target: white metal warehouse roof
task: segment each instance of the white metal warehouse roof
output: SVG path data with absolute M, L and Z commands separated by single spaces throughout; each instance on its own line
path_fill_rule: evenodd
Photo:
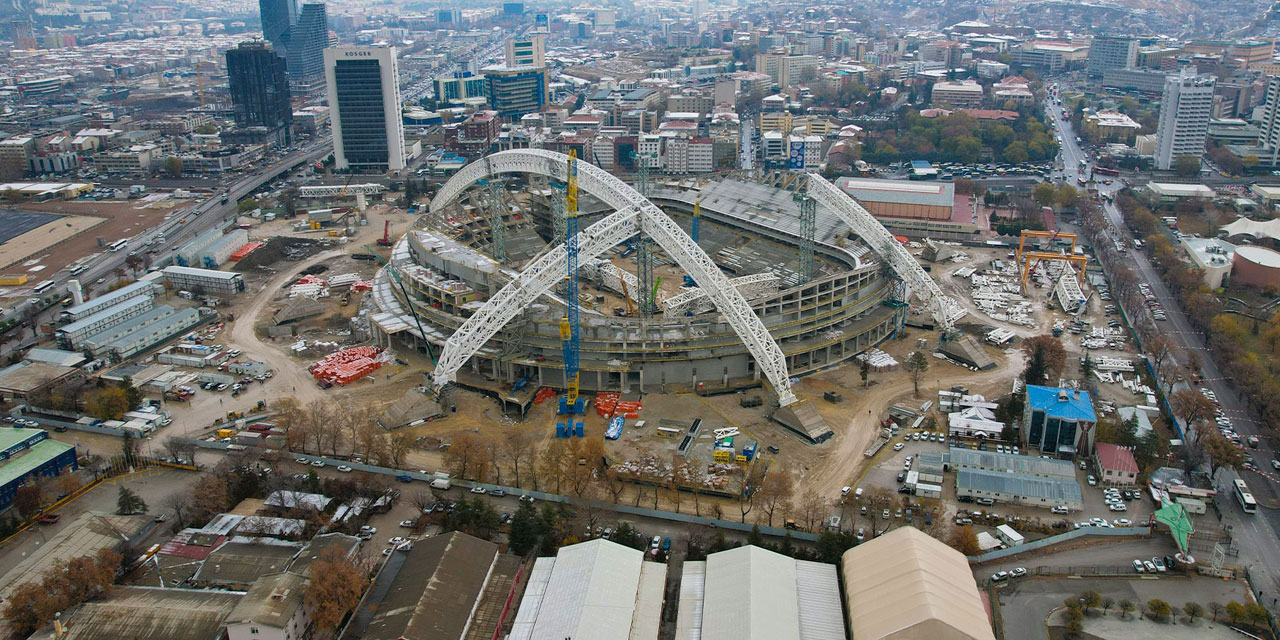
M 509 638 L 515 640 L 631 640 L 638 599 L 645 602 L 644 611 L 650 611 L 651 586 L 658 586 L 658 608 L 660 612 L 665 571 L 660 579 L 649 579 L 644 582 L 649 587 L 640 592 L 643 552 L 601 538 L 560 549 L 555 559 L 541 558 L 537 560 Z M 545 588 L 541 585 L 545 573 Z M 656 639 L 656 633 L 648 638 Z
M 843 640 L 845 636 L 836 570 L 834 565 L 799 561 L 752 545 L 709 555 L 706 564 L 700 625 L 693 619 L 698 611 L 680 608 L 677 638 L 698 638 L 705 640 Z

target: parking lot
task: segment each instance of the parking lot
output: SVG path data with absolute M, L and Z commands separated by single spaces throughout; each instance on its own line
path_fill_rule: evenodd
M 1084 509 L 1056 515 L 1046 508 L 996 502 L 990 505 L 959 501 L 956 496 L 954 474 L 949 471 L 942 484 L 941 503 L 945 512 L 943 519 L 949 522 L 972 520 L 976 530 L 994 533 L 994 525 L 985 524 L 998 519 L 1007 521 L 1030 541 L 1049 534 L 1033 531 L 1044 526 L 1046 530 L 1058 521 L 1067 523 L 1053 531 L 1058 534 L 1076 526 L 1139 526 L 1150 519 L 1155 507 L 1148 497 L 1136 490 L 1111 502 L 1122 504 L 1123 511 L 1111 509 L 1103 486 L 1090 486 L 1088 480 L 1093 471 L 1075 464 L 1076 479 L 1081 487 Z M 899 437 L 892 446 L 884 451 L 858 486 L 864 488 L 881 487 L 897 493 L 902 484 L 906 459 L 927 451 L 942 452 L 950 446 L 950 442 L 924 441 Z M 860 500 L 851 494 L 843 510 L 846 520 L 844 528 L 853 530 L 861 526 L 879 529 L 886 528 L 878 513 L 862 517 Z M 914 522 L 896 517 L 897 508 L 891 511 L 888 529 L 908 523 L 919 527 L 925 523 L 919 518 Z M 990 449 L 994 451 L 997 445 L 991 444 Z M 1022 531 L 1023 526 L 1032 531 Z

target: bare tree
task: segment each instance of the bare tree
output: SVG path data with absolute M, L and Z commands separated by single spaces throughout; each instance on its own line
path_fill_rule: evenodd
M 826 499 L 813 491 L 807 491 L 801 499 L 800 512 L 801 518 L 805 525 L 805 529 L 810 532 L 816 532 L 826 517 L 828 510 L 828 505 Z

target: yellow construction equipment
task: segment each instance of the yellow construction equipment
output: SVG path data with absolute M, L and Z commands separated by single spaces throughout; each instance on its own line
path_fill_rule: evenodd
M 629 293 L 625 279 L 620 279 L 622 291 L 627 309 L 627 314 L 629 317 L 635 315 L 635 309 Z

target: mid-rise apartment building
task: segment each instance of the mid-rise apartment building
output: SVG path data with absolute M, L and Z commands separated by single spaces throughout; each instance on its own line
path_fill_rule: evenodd
M 1192 73 L 1182 73 L 1166 77 L 1157 128 L 1155 150 L 1155 167 L 1160 170 L 1170 170 L 1178 157 L 1186 155 L 1198 158 L 1202 156 L 1209 123 L 1212 116 L 1215 79 L 1211 76 L 1199 76 Z

